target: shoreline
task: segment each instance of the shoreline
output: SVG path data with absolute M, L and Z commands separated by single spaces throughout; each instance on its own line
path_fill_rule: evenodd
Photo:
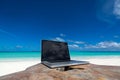
M 0 58 L 0 76 L 2 76 L 17 72 L 22 71 L 29 67 L 37 64 L 40 63 L 40 59 L 25 59 L 25 60 L 23 59 L 19 60 L 21 59 L 17 60 L 12 59 L 13 61 L 10 60 L 9 62 L 9 59 L 6 61 L 3 60 L 2 62 Z M 85 58 L 75 57 L 70 58 L 73 60 L 77 60 L 88 61 L 92 64 L 100 65 L 111 66 L 120 66 L 120 62 L 119 64 L 120 60 L 120 57 L 112 57 L 114 58 L 110 57 L 107 58 L 103 57 L 96 57 L 92 58 L 94 57 L 89 58 Z

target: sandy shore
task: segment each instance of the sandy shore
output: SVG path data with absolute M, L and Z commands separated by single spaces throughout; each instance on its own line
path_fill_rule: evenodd
M 120 57 L 112 57 L 114 58 L 110 57 L 99 57 L 89 58 L 81 59 L 78 57 L 74 58 L 71 59 L 75 60 L 79 60 L 88 61 L 93 64 L 101 65 L 114 66 L 120 66 Z
M 29 67 L 38 63 L 40 63 L 40 61 L 38 60 L 34 60 L 36 61 L 33 60 L 31 61 L 7 61 L 3 62 L 5 61 L 0 62 L 0 76 L 6 75 L 9 74 L 20 71 L 24 70 L 28 67 Z M 89 61 L 91 63 L 100 65 L 115 66 L 120 66 L 120 62 L 119 64 L 120 61 L 120 58 L 116 58 L 108 59 L 110 58 L 106 59 L 108 58 L 104 59 L 106 58 L 102 59 L 99 59 L 93 58 L 91 59 L 87 59 L 84 61 Z M 78 60 L 80 59 L 74 58 L 72 59 L 77 60 Z
M 0 76 L 6 75 L 9 74 L 20 71 L 24 70 L 29 67 L 38 63 L 40 63 L 40 61 L 12 61 L 8 62 L 10 61 L 6 61 L 4 62 L 0 62 Z

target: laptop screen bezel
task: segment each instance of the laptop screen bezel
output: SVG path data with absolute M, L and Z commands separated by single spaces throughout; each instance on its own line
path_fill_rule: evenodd
M 66 42 L 55 41 L 49 40 L 42 40 L 42 42 L 41 47 L 42 45 L 41 49 L 42 47 L 41 52 L 41 59 L 42 63 L 43 61 L 54 62 L 59 62 L 70 61 L 70 56 L 68 47 L 68 43 Z M 69 57 L 67 59 L 61 60 L 51 60 L 44 58 L 44 56 L 43 49 L 44 51 L 43 47 L 45 42 L 50 42 L 54 44 L 55 43 L 59 43 L 57 44 L 61 43 L 66 44 L 67 53 L 65 54 Z

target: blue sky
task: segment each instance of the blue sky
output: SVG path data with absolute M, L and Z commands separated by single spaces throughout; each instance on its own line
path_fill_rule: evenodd
M 69 46 L 70 50 L 81 51 L 97 51 L 95 50 L 102 51 L 120 51 L 120 5 L 120 0 L 0 0 L 0 51 L 39 51 L 41 47 L 41 40 L 44 39 L 60 41 L 64 41 L 69 43 Z

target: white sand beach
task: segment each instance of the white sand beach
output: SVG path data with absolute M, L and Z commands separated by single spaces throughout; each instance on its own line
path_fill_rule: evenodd
M 2 76 L 16 72 L 24 70 L 29 67 L 38 63 L 40 63 L 40 61 L 7 61 L 3 62 L 0 62 L 0 76 Z
M 2 76 L 16 72 L 24 70 L 29 67 L 38 63 L 40 63 L 40 61 L 38 60 L 25 61 L 27 60 L 23 61 L 4 61 L 0 62 L 0 76 Z M 89 61 L 91 63 L 100 65 L 115 66 L 120 66 L 120 58 L 105 58 L 107 59 L 103 58 L 96 58 L 98 59 L 94 58 L 89 58 L 91 59 L 87 59 L 84 61 Z M 80 59 L 74 58 L 72 59 L 76 60 L 78 60 Z

